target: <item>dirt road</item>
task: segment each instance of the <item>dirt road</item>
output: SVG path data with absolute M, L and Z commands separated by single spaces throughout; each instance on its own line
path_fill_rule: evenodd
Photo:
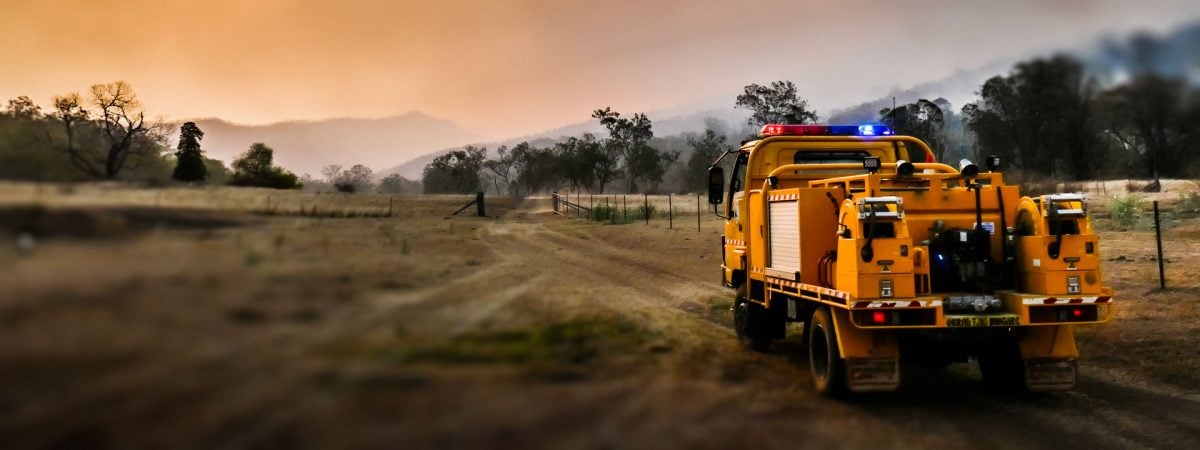
M 382 220 L 254 225 L 243 234 L 219 233 L 202 238 L 187 233 L 140 238 L 185 249 L 208 248 L 212 259 L 239 260 L 222 256 L 248 241 L 288 236 L 276 249 L 282 255 L 301 255 L 325 241 L 325 252 L 370 255 L 408 251 L 404 256 L 355 263 L 353 272 L 333 271 L 326 262 L 276 263 L 268 256 L 252 270 L 180 263 L 189 276 L 165 269 L 139 271 L 134 285 L 117 275 L 95 275 L 87 282 L 117 286 L 136 294 L 106 307 L 157 323 L 124 340 L 99 344 L 94 337 L 115 335 L 101 325 L 71 326 L 99 312 L 80 313 L 79 299 L 34 282 L 19 285 L 24 298 L 3 304 L 4 337 L 15 344 L 0 355 L 1 434 L 13 446 L 105 447 L 600 448 L 792 448 L 800 446 L 886 448 L 1200 447 L 1200 391 L 1151 382 L 1137 373 L 1080 363 L 1081 381 L 1076 391 L 1053 395 L 1003 396 L 986 392 L 970 365 L 909 376 L 902 392 L 837 401 L 811 394 L 805 359 L 794 338 L 777 344 L 768 355 L 739 349 L 730 328 L 729 293 L 717 285 L 717 232 L 712 222 L 700 233 L 639 225 L 607 226 L 556 217 L 532 199 L 494 219 L 428 217 L 400 227 Z M 211 315 L 206 306 L 156 307 L 164 294 L 178 296 L 182 285 L 199 298 L 226 296 Z M 113 256 L 110 251 L 66 245 L 46 251 L 72 257 L 82 266 Z M 346 239 L 345 233 L 390 235 L 390 245 Z M 15 271 L 34 277 L 40 273 L 35 262 L 15 262 Z M 60 298 L 58 306 L 30 306 L 31 299 Z M 33 336 L 27 330 L 54 326 L 57 331 Z M 121 247 L 137 258 L 139 244 Z M 250 286 L 254 293 L 231 295 Z

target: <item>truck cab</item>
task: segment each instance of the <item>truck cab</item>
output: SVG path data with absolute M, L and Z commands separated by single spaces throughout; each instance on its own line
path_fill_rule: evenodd
M 727 182 L 718 163 L 710 169 L 710 200 L 726 220 L 722 237 L 722 284 L 735 290 L 734 325 L 738 336 L 749 348 L 764 350 L 785 335 L 787 322 L 804 322 L 815 388 L 824 393 L 887 391 L 900 387 L 902 362 L 935 366 L 975 359 L 988 385 L 1039 391 L 1070 389 L 1074 383 L 1078 353 L 1073 340 L 1073 326 L 1110 320 L 1112 291 L 1102 284 L 1097 238 L 1092 229 L 1084 197 L 1074 193 L 1022 198 L 1016 186 L 1004 185 L 998 158 L 988 158 L 986 171 L 965 159 L 956 167 L 936 162 L 931 148 L 915 137 L 897 135 L 884 125 L 769 125 L 754 139 L 730 154 L 735 160 Z

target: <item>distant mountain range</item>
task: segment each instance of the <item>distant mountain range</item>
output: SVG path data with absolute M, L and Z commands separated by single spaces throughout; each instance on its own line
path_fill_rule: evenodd
M 436 118 L 415 111 L 401 115 L 372 119 L 340 118 L 315 121 L 290 121 L 264 125 L 241 125 L 214 118 L 192 119 L 205 133 L 202 145 L 208 156 L 229 163 L 256 142 L 262 142 L 275 150 L 275 163 L 300 175 L 307 173 L 320 178 L 320 168 L 330 164 L 352 165 L 363 164 L 376 169 L 394 166 L 398 162 L 409 160 L 436 149 L 452 147 L 477 139 L 477 135 L 467 131 L 450 121 Z

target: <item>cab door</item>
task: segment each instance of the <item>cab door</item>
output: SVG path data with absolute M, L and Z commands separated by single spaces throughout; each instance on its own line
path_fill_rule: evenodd
M 736 287 L 746 281 L 746 248 L 745 231 L 748 218 L 746 207 L 745 189 L 746 183 L 746 169 L 748 158 L 748 153 L 739 153 L 734 165 L 730 178 L 725 205 L 725 228 L 723 238 L 723 252 L 724 284 L 728 287 Z

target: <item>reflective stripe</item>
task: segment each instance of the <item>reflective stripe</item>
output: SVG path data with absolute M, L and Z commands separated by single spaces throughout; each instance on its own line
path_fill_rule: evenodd
M 851 296 L 846 292 L 828 288 L 785 280 L 772 277 L 769 277 L 767 281 L 770 283 L 782 286 L 817 292 L 819 294 L 844 300 L 848 299 Z
M 1030 298 L 1023 298 L 1023 304 L 1028 305 L 1047 305 L 1070 304 L 1084 304 L 1107 303 L 1112 299 L 1107 296 L 1100 296 L 1097 297 L 1063 298 L 1050 297 Z
M 859 301 L 854 303 L 851 307 L 856 309 L 871 308 L 910 308 L 933 307 L 940 307 L 943 303 L 939 300 L 929 301 L 915 300 L 910 301 L 883 302 L 873 301 Z

